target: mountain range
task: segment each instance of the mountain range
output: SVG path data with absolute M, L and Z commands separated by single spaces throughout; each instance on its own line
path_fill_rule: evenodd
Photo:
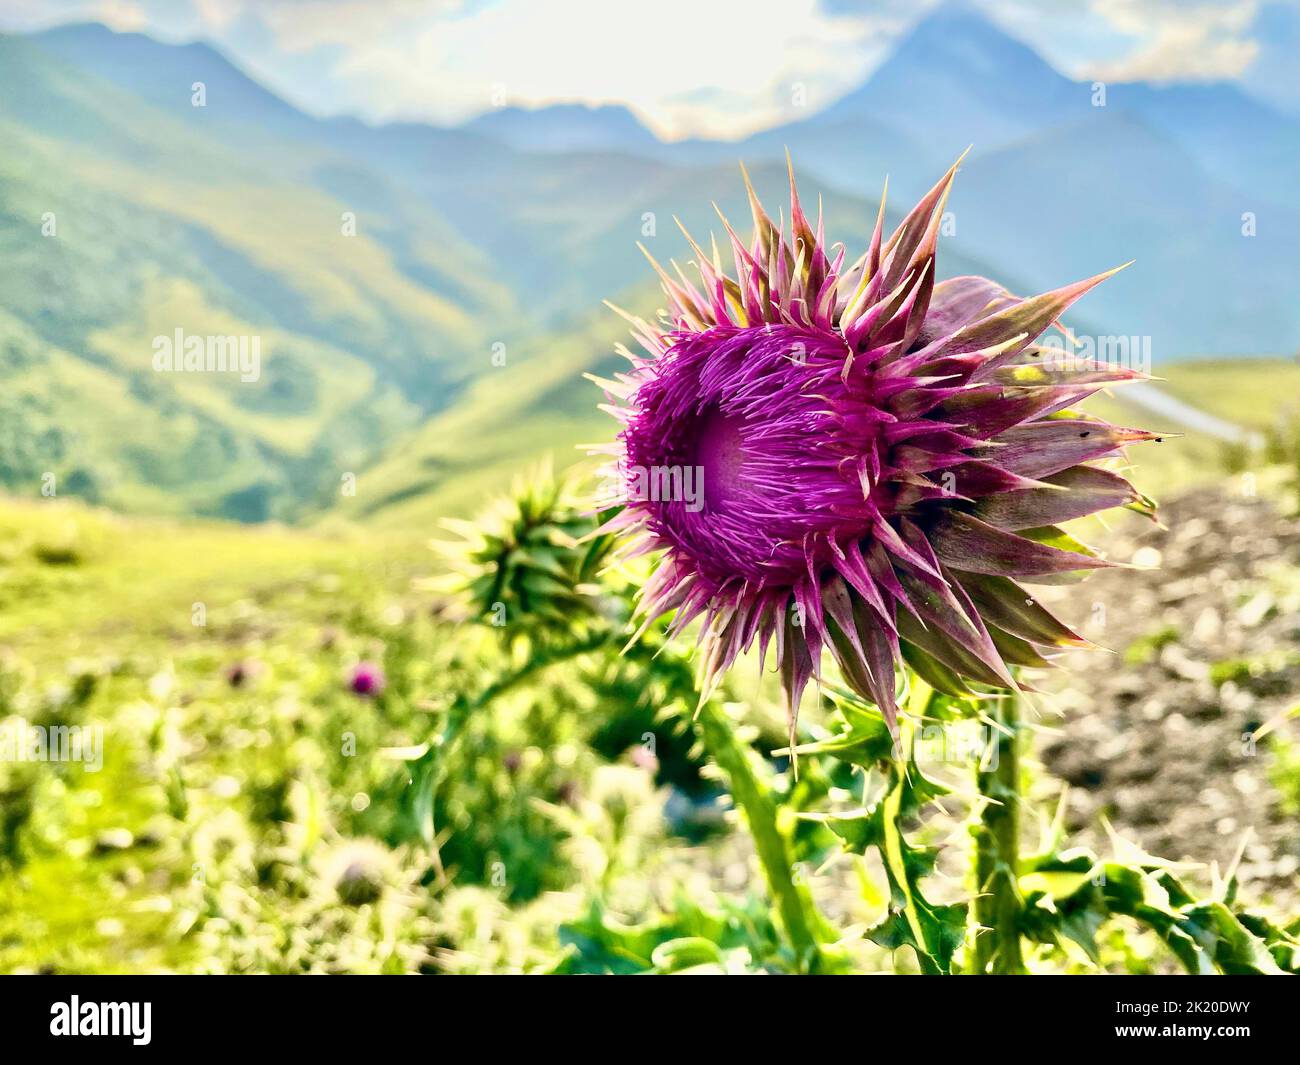
M 772 209 L 782 202 L 786 148 L 793 154 L 807 201 L 824 200 L 828 229 L 851 247 L 866 240 L 888 172 L 893 216 L 973 141 L 953 196 L 941 254 L 942 273 L 988 272 L 1018 291 L 1047 289 L 1136 257 L 1137 265 L 1092 294 L 1071 321 L 1078 332 L 1151 336 L 1154 360 L 1294 351 L 1300 344 L 1300 214 L 1292 193 L 1300 166 L 1300 120 L 1229 83 L 1095 85 L 1066 78 L 1025 45 L 966 8 L 944 8 L 923 20 L 863 84 L 824 110 L 739 141 L 661 142 L 625 107 L 572 105 L 492 111 L 457 128 L 312 117 L 274 95 L 209 44 L 174 45 L 85 23 L 0 40 L 0 238 L 6 269 L 0 286 L 1 480 L 11 492 L 37 492 L 50 471 L 66 491 L 130 510 L 305 521 L 331 512 L 371 522 L 474 505 L 483 491 L 550 449 L 567 463 L 577 443 L 609 435 L 580 372 L 608 370 L 622 323 L 599 307 L 606 296 L 648 315 L 660 304 L 636 241 L 664 260 L 687 251 L 673 216 L 701 237 L 718 226 L 711 202 L 739 223 L 748 215 L 735 161 L 743 159 Z M 266 355 L 259 382 L 153 372 L 150 343 L 180 327 L 190 334 L 259 335 Z

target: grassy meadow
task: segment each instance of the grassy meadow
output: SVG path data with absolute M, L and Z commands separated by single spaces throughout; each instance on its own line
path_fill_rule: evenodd
M 595 653 L 536 668 L 528 650 L 478 617 L 472 600 L 446 584 L 444 556 L 427 539 L 454 540 L 429 511 L 398 500 L 371 525 L 337 515 L 314 531 L 207 521 L 131 518 L 60 498 L 0 504 L 0 715 L 8 724 L 101 726 L 104 764 L 0 762 L 0 971 L 252 972 L 664 971 L 779 967 L 779 941 L 753 870 L 754 855 L 692 733 L 691 715 L 664 679 L 691 667 L 676 651 L 654 662 Z M 794 846 L 805 848 L 816 901 L 847 933 L 856 968 L 908 970 L 908 958 L 851 935 L 882 915 L 889 887 L 870 862 L 818 864 L 818 841 L 787 825 Z M 1279 361 L 1252 365 L 1206 363 L 1165 368 L 1171 389 L 1204 407 L 1266 428 L 1270 382 L 1295 379 L 1295 365 Z M 1139 485 L 1159 495 L 1236 491 L 1217 445 L 1188 436 L 1135 453 Z M 723 704 L 744 726 L 760 766 L 795 809 L 801 800 L 787 760 L 767 756 L 785 743 L 775 680 L 743 669 Z M 441 479 L 438 499 L 462 500 L 465 516 L 508 487 L 503 480 L 567 439 L 536 417 L 498 465 Z M 1261 778 L 1281 805 L 1300 797 L 1300 763 L 1283 736 L 1267 748 Z M 1097 964 L 1115 971 L 1159 971 L 1164 963 L 1154 944 L 1104 939 Z M 1128 625 L 1127 662 L 1140 663 L 1183 636 L 1155 617 Z M 1269 510 L 1295 510 L 1291 475 L 1278 466 L 1258 480 Z M 1262 668 L 1267 679 L 1290 665 L 1219 667 L 1217 691 Z M 1051 970 L 1091 966 L 1068 952 L 1046 951 L 1038 963 Z M 805 740 L 824 734 L 824 711 L 807 707 L 802 727 Z M 381 691 L 354 692 L 357 667 L 382 675 Z M 1038 765 L 1036 794 L 1056 795 L 1061 781 Z M 1287 897 L 1265 882 L 1255 902 Z M 1044 729 L 1036 750 L 1052 741 L 1056 727 Z

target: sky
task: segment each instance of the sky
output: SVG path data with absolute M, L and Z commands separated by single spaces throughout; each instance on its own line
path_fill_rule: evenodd
M 65 22 L 91 20 L 173 41 L 209 40 L 274 91 L 314 114 L 356 114 L 372 120 L 417 119 L 450 125 L 501 104 L 531 106 L 560 101 L 627 104 L 662 138 L 701 136 L 733 138 L 789 120 L 793 100 L 816 110 L 862 82 L 898 38 L 940 0 L 0 0 L 0 28 L 13 33 Z M 1300 6 L 1300 0 L 965 0 L 1032 45 L 1067 75 L 1118 80 L 1234 79 L 1247 75 L 1268 43 L 1259 30 L 1262 7 Z

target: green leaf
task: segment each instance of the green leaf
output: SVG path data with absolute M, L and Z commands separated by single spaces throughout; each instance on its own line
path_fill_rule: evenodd
M 924 777 L 912 760 L 905 763 L 891 762 L 892 787 L 871 808 L 823 818 L 825 824 L 845 841 L 847 850 L 862 854 L 868 846 L 879 849 L 890 887 L 890 913 L 866 933 L 869 939 L 885 948 L 912 947 L 924 974 L 950 974 L 954 954 L 965 934 L 966 906 L 962 904 L 935 906 L 926 899 L 918 882 L 933 871 L 938 849 L 913 847 L 904 836 L 900 825 L 902 819 L 945 789 Z
M 710 940 L 700 937 L 683 937 L 660 944 L 652 953 L 651 960 L 656 970 L 666 974 L 700 966 L 724 966 L 724 957 L 717 945 Z

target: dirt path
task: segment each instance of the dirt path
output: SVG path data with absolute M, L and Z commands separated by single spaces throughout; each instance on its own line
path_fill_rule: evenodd
M 1136 383 L 1129 386 L 1123 393 L 1125 399 L 1163 418 L 1169 419 L 1190 431 L 1229 443 L 1244 443 L 1253 448 L 1262 446 L 1262 437 L 1257 433 L 1218 417 L 1188 403 L 1152 384 L 1146 383 Z
M 1068 819 L 1095 844 L 1104 845 L 1101 817 L 1155 854 L 1172 859 L 1230 862 L 1245 833 L 1250 833 L 1240 871 L 1244 897 L 1300 900 L 1300 821 L 1285 799 L 1287 789 L 1300 790 L 1300 763 L 1278 791 L 1278 741 L 1253 743 L 1250 732 L 1294 703 L 1300 693 L 1300 520 L 1279 514 L 1272 504 L 1205 489 L 1184 495 L 1161 508 L 1168 530 L 1126 522 L 1106 544 L 1111 559 L 1145 561 L 1157 570 L 1101 572 L 1083 585 L 1039 590 L 1065 618 L 1079 623 L 1083 635 L 1120 653 L 1081 652 L 1070 656 L 1067 675 L 1048 682 L 1055 694 L 1042 701 L 1063 716 L 1042 721 L 1061 730 L 1041 737 L 1039 748 L 1047 769 L 1073 787 Z M 1300 722 L 1281 727 L 1282 744 L 1300 745 Z

